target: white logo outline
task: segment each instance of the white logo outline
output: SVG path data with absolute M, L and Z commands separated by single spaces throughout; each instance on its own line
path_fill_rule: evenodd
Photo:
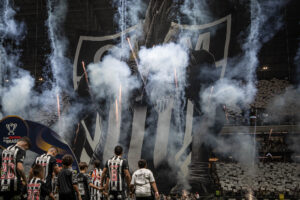
M 15 135 L 15 132 L 14 132 L 17 127 L 17 123 L 8 123 L 10 124 L 6 124 L 6 127 L 8 131 L 8 135 L 11 136 L 11 135 Z

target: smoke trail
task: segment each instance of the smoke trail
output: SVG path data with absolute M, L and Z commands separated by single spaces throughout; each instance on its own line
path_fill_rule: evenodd
M 127 28 L 134 25 L 138 24 L 140 21 L 142 16 L 143 16 L 147 6 L 143 0 L 113 0 L 113 5 L 118 8 L 118 12 L 114 17 L 115 22 L 119 25 L 118 26 L 119 30 L 123 31 Z
M 27 116 L 26 108 L 30 105 L 32 92 L 31 91 L 34 84 L 34 80 L 29 73 L 19 68 L 20 62 L 19 64 L 20 53 L 16 47 L 18 47 L 20 41 L 24 38 L 25 30 L 25 24 L 14 19 L 16 13 L 11 4 L 11 1 L 5 0 L 6 1 L 1 1 L 0 6 L 1 11 L 0 20 L 0 76 L 0 83 L 3 87 L 1 87 L 0 92 L 0 100 L 3 114 L 1 115 L 6 115 L 17 114 L 23 117 Z M 8 43 L 7 40 L 11 40 L 12 44 Z
M 53 87 L 55 87 L 58 92 L 62 89 L 66 92 L 70 87 L 69 83 L 65 77 L 71 77 L 72 68 L 69 60 L 66 56 L 66 52 L 68 44 L 68 42 L 63 33 L 62 27 L 64 23 L 66 17 L 67 9 L 67 0 L 62 0 L 56 1 L 48 0 L 47 4 L 48 12 L 48 19 L 46 24 L 48 28 L 49 39 L 51 44 L 51 49 L 52 51 L 50 57 L 49 55 L 49 60 L 51 67 L 53 75 L 54 83 Z
M 287 2 L 281 1 L 262 1 L 251 0 L 250 5 L 251 21 L 248 29 L 249 33 L 242 45 L 243 55 L 229 60 L 227 71 L 230 70 L 223 79 L 218 80 L 215 84 L 208 86 L 200 91 L 200 100 L 201 110 L 203 111 L 205 118 L 201 129 L 203 133 L 210 133 L 205 135 L 208 137 L 203 142 L 214 148 L 220 153 L 224 155 L 232 155 L 246 170 L 249 175 L 249 185 L 251 185 L 251 179 L 255 172 L 255 164 L 257 157 L 257 150 L 255 137 L 247 136 L 232 136 L 227 139 L 215 136 L 216 133 L 210 131 L 217 119 L 217 108 L 221 105 L 228 105 L 232 107 L 242 107 L 242 109 L 249 109 L 250 105 L 253 101 L 256 93 L 256 89 L 255 84 L 256 78 L 255 74 L 258 63 L 257 55 L 262 45 L 274 36 L 274 35 L 280 28 L 282 24 L 282 18 L 279 13 L 281 8 Z M 211 71 L 204 69 L 201 74 L 211 75 Z M 212 85 L 214 89 L 212 94 L 211 90 Z M 276 20 L 271 19 L 276 16 Z M 240 131 L 242 134 L 243 130 Z
M 62 104 L 61 116 L 52 127 L 68 142 L 72 139 L 73 135 L 68 133 L 73 131 L 74 122 L 77 122 L 78 115 L 85 107 L 83 102 L 72 101 L 72 105 L 69 104 L 70 99 L 74 99 L 74 92 L 71 86 L 71 81 L 68 77 L 72 77 L 72 65 L 66 54 L 67 53 L 68 41 L 64 34 L 63 26 L 65 21 L 68 9 L 67 0 L 47 0 L 48 18 L 46 24 L 48 31 L 48 35 L 51 47 L 51 53 L 48 58 L 49 63 L 51 67 L 53 78 L 50 82 L 51 88 L 43 93 L 41 98 L 46 100 L 46 102 L 41 102 L 45 111 L 51 109 L 53 114 L 57 117 L 56 109 L 57 105 L 56 98 L 58 94 L 63 103 Z M 47 96 L 50 96 L 50 100 L 46 99 Z
M 209 6 L 208 4 L 209 0 L 197 1 L 189 0 L 185 0 L 183 4 L 180 8 L 180 12 L 184 14 L 189 24 L 203 24 L 211 21 L 212 19 L 212 15 L 210 11 Z

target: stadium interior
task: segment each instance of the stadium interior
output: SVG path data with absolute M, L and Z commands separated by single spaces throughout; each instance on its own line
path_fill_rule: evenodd
M 34 121 L 48 127 L 59 135 L 79 162 L 93 160 L 99 158 L 104 161 L 113 147 L 106 147 L 122 141 L 130 167 L 137 164 L 129 162 L 140 158 L 132 158 L 141 155 L 147 160 L 156 180 L 163 200 L 180 199 L 184 200 L 193 199 L 295 199 L 300 199 L 300 16 L 300 0 L 294 0 L 164 0 L 8 0 L 14 14 L 5 14 L 5 6 L 1 7 L 2 16 L 0 22 L 0 95 L 0 119 L 14 115 L 20 116 L 31 127 Z M 170 48 L 165 43 L 176 43 L 169 51 L 176 49 L 176 53 L 169 55 L 181 59 L 181 50 L 177 45 L 187 37 L 196 38 L 191 40 L 192 45 L 197 42 L 199 34 L 211 42 L 199 44 L 202 48 L 208 51 L 204 54 L 187 50 L 188 66 L 201 66 L 205 62 L 215 65 L 220 64 L 218 70 L 209 71 L 208 75 L 197 74 L 198 78 L 187 79 L 180 77 L 180 61 L 169 58 L 169 62 L 175 65 L 175 73 L 154 77 L 148 74 L 162 72 L 155 68 L 143 68 L 138 66 L 161 62 L 150 56 L 164 54 L 163 48 Z M 130 72 L 120 70 L 118 78 L 105 77 L 105 70 L 96 72 L 96 60 L 103 64 L 101 69 L 105 69 L 105 61 L 110 66 L 120 62 L 125 63 Z M 122 52 L 123 45 L 127 45 L 125 56 L 116 61 L 110 59 L 115 50 L 103 52 L 99 58 L 100 47 L 109 48 L 108 45 L 120 45 L 117 51 Z M 27 71 L 32 80 L 29 97 L 23 94 L 29 92 L 24 81 L 19 85 L 14 80 L 22 77 L 23 71 Z M 17 22 L 16 29 L 25 26 L 20 34 L 9 33 L 4 15 Z M 28 152 L 26 162 L 28 171 L 33 157 L 38 152 Z M 194 103 L 194 112 L 188 118 L 189 101 Z M 181 113 L 173 110 L 179 103 L 185 110 Z M 181 98 L 182 92 L 186 92 L 187 98 L 176 103 L 176 98 Z M 254 3 L 261 6 L 258 13 L 252 12 Z M 103 130 L 109 133 L 118 134 L 119 139 L 103 134 Z M 159 113 L 153 118 L 148 117 L 155 111 L 149 111 L 151 106 Z M 137 81 L 131 81 L 131 76 L 138 77 L 140 86 L 134 86 Z M 176 89 L 162 91 L 154 88 L 169 88 L 169 84 Z M 163 96 L 160 105 L 157 98 L 155 91 Z M 60 97 L 53 92 L 55 87 L 59 87 Z M 251 39 L 251 32 L 257 24 L 258 28 Z M 142 31 L 136 35 L 130 34 L 132 30 Z M 62 65 L 68 65 L 65 71 L 59 71 Z M 183 171 L 184 177 L 177 174 L 174 170 Z M 187 68 L 187 73 L 194 74 L 193 68 Z M 144 24 L 140 29 L 135 29 L 135 24 Z M 105 106 L 112 96 L 112 106 Z M 218 99 L 217 95 L 226 93 L 224 98 Z M 141 131 L 145 135 L 143 140 L 138 136 Z M 131 44 L 129 37 L 132 37 L 133 48 L 128 48 Z M 176 115 L 186 116 L 177 121 Z M 12 92 L 14 85 L 20 89 Z M 97 135 L 97 129 L 101 130 L 102 135 Z M 64 1 L 68 6 L 60 8 Z M 171 128 L 165 129 L 164 124 L 168 124 Z M 63 14 L 54 14 L 61 9 Z M 213 25 L 221 28 L 214 31 Z M 22 107 L 23 100 L 29 103 Z M 142 128 L 136 125 L 143 121 Z M 190 130 L 188 123 L 190 119 L 192 124 Z M 194 83 L 202 86 L 193 88 Z M 44 108 L 41 102 L 48 102 Z M 133 121 L 131 125 L 126 125 L 128 121 Z M 159 131 L 169 133 L 159 135 Z M 36 144 L 38 150 L 43 145 Z M 205 167 L 195 169 L 205 163 Z M 47 137 L 40 136 L 36 141 Z M 138 154 L 132 151 L 139 148 Z M 116 91 L 116 97 L 110 91 Z M 179 131 L 186 134 L 179 136 Z M 225 20 L 225 24 L 217 25 Z M 158 82 L 166 77 L 166 81 Z M 81 112 L 73 112 L 78 108 Z M 207 43 L 210 49 L 205 49 Z M 211 112 L 211 106 L 216 109 Z M 222 89 L 222 85 L 229 86 Z M 6 96 L 10 103 L 6 103 Z M 49 17 L 52 11 L 53 18 Z M 181 86 L 183 82 L 188 85 Z M 106 74 L 118 72 L 112 71 Z

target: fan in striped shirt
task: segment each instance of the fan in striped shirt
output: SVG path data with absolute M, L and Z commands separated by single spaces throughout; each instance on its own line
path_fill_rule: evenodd
M 49 196 L 52 200 L 56 200 L 55 199 L 52 193 L 47 186 L 43 180 L 44 176 L 44 170 L 43 166 L 37 164 L 32 167 L 32 172 L 33 176 L 30 180 L 27 186 L 27 200 L 45 200 L 46 198 L 46 196 Z
M 95 198 L 94 193 L 91 194 L 89 190 L 89 186 L 92 191 L 94 191 L 92 190 L 99 191 L 100 189 L 100 184 L 97 186 L 93 184 L 91 179 L 87 173 L 88 166 L 87 163 L 83 162 L 80 162 L 79 164 L 80 172 L 77 176 L 77 177 L 79 192 L 81 196 L 82 200 L 94 200 Z M 100 200 L 100 196 L 99 194 L 99 198 Z
M 94 163 L 94 168 L 92 172 L 91 171 L 91 176 L 92 184 L 96 186 L 98 188 L 96 189 L 92 187 L 90 188 L 91 190 L 91 200 L 98 200 L 102 199 L 103 196 L 99 189 L 101 185 L 101 181 L 102 171 L 100 167 L 101 163 L 100 160 L 95 160 Z
M 0 191 L 0 197 L 6 200 L 12 199 L 20 197 L 21 193 L 25 188 L 24 185 L 28 184 L 27 183 L 26 175 L 25 175 L 23 163 L 26 155 L 26 151 L 30 148 L 31 144 L 30 139 L 25 136 L 18 141 L 16 145 L 11 145 L 6 149 L 2 151 L 1 158 L 1 168 Z
M 58 149 L 55 147 L 53 146 L 48 149 L 47 153 L 41 155 L 37 157 L 36 157 L 35 161 L 32 166 L 33 166 L 36 164 L 38 164 L 44 167 L 44 175 L 46 186 L 51 190 L 49 191 L 53 191 L 52 188 L 53 171 L 56 176 L 59 172 L 59 168 L 57 165 L 56 159 L 54 158 L 56 157 L 58 153 Z M 33 174 L 32 173 L 32 169 L 29 174 L 29 179 L 31 179 Z
M 128 192 L 131 179 L 127 160 L 122 158 L 123 152 L 123 148 L 120 146 L 116 146 L 114 150 L 115 154 L 112 158 L 107 161 L 103 170 L 102 176 L 101 179 L 101 189 L 103 189 L 103 181 L 105 180 L 107 172 L 108 172 L 108 176 L 109 180 L 107 184 L 109 185 L 109 199 L 112 200 L 122 200 L 126 198 L 126 188 L 125 181 L 126 179 L 127 187 Z

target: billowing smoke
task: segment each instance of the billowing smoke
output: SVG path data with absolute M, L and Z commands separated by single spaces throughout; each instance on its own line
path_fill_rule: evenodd
M 175 153 L 179 151 L 177 144 L 181 144 L 182 138 L 178 135 L 182 135 L 182 118 L 184 110 L 182 103 L 186 102 L 185 97 L 185 89 L 187 85 L 186 76 L 186 72 L 189 61 L 188 50 L 179 44 L 171 43 L 155 46 L 149 49 L 142 47 L 138 55 L 139 55 L 140 63 L 139 70 L 146 83 L 145 90 L 149 104 L 154 106 L 157 112 L 166 112 L 173 103 L 172 111 L 174 123 L 169 124 L 167 123 L 161 125 L 161 134 L 170 132 L 173 136 L 166 144 L 170 144 L 168 155 L 160 155 L 160 152 L 155 152 L 154 164 L 157 166 L 168 164 L 171 168 L 169 168 L 167 173 L 177 176 L 177 181 L 179 185 L 184 185 L 184 188 L 189 188 L 186 180 L 180 170 L 178 170 L 181 163 L 174 162 Z M 155 121 L 155 115 L 153 112 L 151 115 L 150 121 Z M 147 141 L 152 141 L 154 137 L 148 137 Z M 161 140 L 167 140 L 170 138 L 166 137 Z
M 12 7 L 11 2 L 8 0 L 3 0 L 0 5 L 1 7 L 1 22 L 0 27 L 1 41 L 3 42 L 4 37 L 8 38 L 12 38 L 18 41 L 24 37 L 25 28 L 25 24 L 21 22 L 16 21 L 14 18 L 16 12 Z
M 300 75 L 300 43 L 298 46 L 298 50 L 294 59 L 294 64 L 296 68 L 295 80 L 296 80 L 294 85 L 290 85 L 289 87 L 285 88 L 285 91 L 273 97 L 267 106 L 267 111 L 270 115 L 269 116 L 270 120 L 277 122 L 288 121 L 290 124 L 298 126 L 300 125 L 300 115 L 299 111 L 300 107 L 300 83 L 299 79 Z M 299 141 L 300 143 L 300 138 L 298 135 L 290 134 L 287 139 L 288 148 L 293 151 L 292 160 L 299 161 L 300 148 Z
M 89 77 L 91 82 L 91 86 L 93 93 L 97 99 L 108 99 L 113 100 L 118 97 L 120 90 L 121 86 L 122 97 L 125 101 L 122 102 L 127 102 L 126 100 L 134 89 L 138 88 L 140 86 L 136 76 L 132 76 L 129 66 L 124 62 L 116 58 L 111 55 L 107 55 L 109 56 L 104 57 L 102 62 L 91 64 L 88 67 Z
M 262 45 L 274 36 L 274 34 L 278 31 L 282 24 L 282 19 L 278 13 L 284 4 L 284 1 L 262 1 L 264 2 L 252 0 L 250 5 L 251 17 L 251 22 L 249 26 L 247 39 L 242 42 L 243 55 L 238 57 L 229 59 L 227 71 L 231 72 L 226 73 L 224 77 L 220 79 L 214 84 L 204 89 L 200 93 L 201 104 L 201 109 L 206 117 L 206 125 L 202 128 L 213 126 L 214 122 L 216 119 L 216 113 L 215 109 L 220 105 L 235 107 L 250 108 L 249 104 L 253 101 L 256 93 L 255 83 L 256 79 L 255 74 L 258 63 L 257 55 Z M 257 156 L 255 140 L 253 137 L 247 136 L 233 136 L 228 139 L 223 139 L 214 136 L 214 133 L 211 133 L 206 141 L 224 155 L 232 154 L 233 157 L 244 166 L 251 166 L 252 168 L 248 171 L 251 175 L 254 171 L 254 164 Z M 209 132 L 209 130 L 204 129 L 203 132 Z M 272 20 L 275 15 L 277 20 Z
M 0 17 L 0 55 L 1 59 L 0 64 L 0 76 L 1 86 L 0 93 L 1 91 L 0 99 L 3 115 L 8 115 L 17 114 L 23 117 L 27 115 L 25 110 L 30 104 L 31 91 L 34 84 L 34 80 L 29 73 L 19 68 L 20 63 L 19 62 L 20 52 L 17 48 L 19 43 L 24 37 L 25 31 L 25 27 L 24 23 L 16 21 L 14 18 L 16 13 L 11 4 L 11 1 L 5 0 L 0 3 L 1 14 Z M 7 42 L 9 39 L 11 43 Z
M 186 69 L 189 60 L 187 51 L 188 50 L 177 44 L 173 43 L 170 43 L 159 46 L 156 46 L 150 49 L 142 48 L 139 52 L 140 64 L 139 71 L 141 72 L 142 76 L 146 78 L 147 83 L 146 87 L 146 91 L 149 97 L 152 104 L 155 104 L 157 100 L 172 95 L 176 91 L 182 94 L 182 92 L 186 85 L 186 79 L 185 75 L 186 73 Z
M 46 26 L 48 27 L 48 34 L 51 47 L 51 53 L 48 58 L 49 63 L 51 68 L 53 79 L 51 82 L 51 87 L 50 91 L 47 91 L 56 103 L 56 107 L 58 103 L 59 103 L 65 106 L 65 108 L 61 106 L 61 115 L 57 122 L 53 127 L 66 141 L 70 142 L 72 135 L 67 133 L 73 130 L 74 121 L 77 121 L 77 115 L 81 112 L 84 107 L 84 105 L 79 102 L 75 102 L 74 101 L 72 105 L 68 105 L 68 99 L 74 98 L 74 94 L 70 79 L 65 77 L 72 77 L 72 65 L 69 59 L 66 54 L 67 53 L 68 41 L 64 34 L 63 26 L 67 15 L 68 7 L 67 0 L 61 0 L 57 1 L 47 0 L 48 18 L 46 22 Z M 45 105 L 45 107 L 53 107 L 53 102 L 49 105 Z M 59 97 L 59 102 L 55 100 Z M 63 102 L 65 98 L 66 102 Z
M 30 104 L 33 93 L 31 91 L 34 84 L 34 79 L 28 74 L 24 74 L 22 77 L 13 79 L 13 81 L 9 88 L 4 88 L 1 104 L 3 108 L 4 113 L 9 113 L 13 114 L 14 113 L 18 113 L 24 115 Z

